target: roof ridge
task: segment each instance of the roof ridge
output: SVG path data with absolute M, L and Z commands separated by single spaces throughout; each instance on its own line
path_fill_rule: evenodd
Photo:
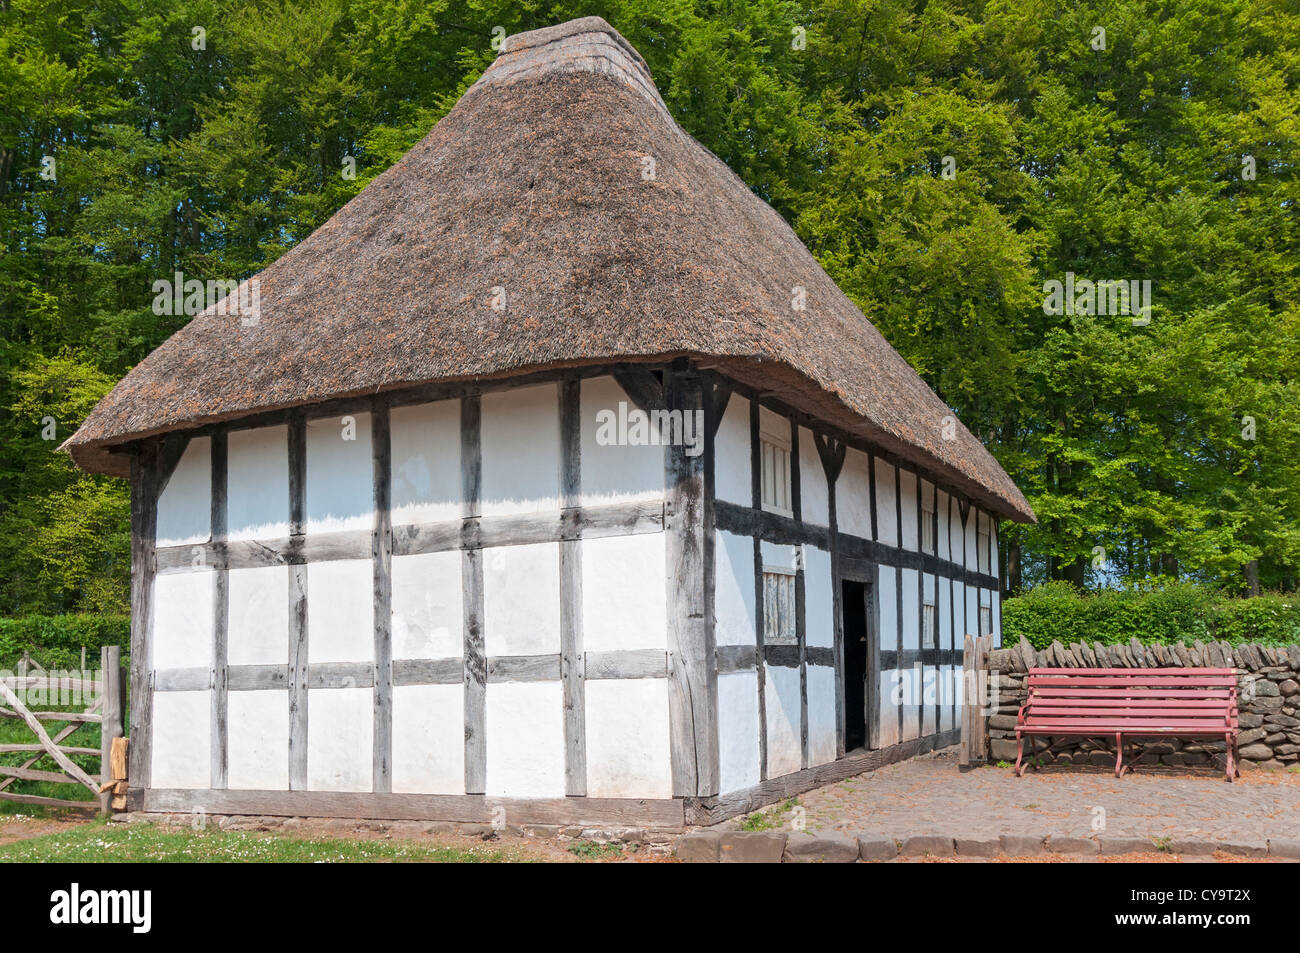
M 503 39 L 497 58 L 482 74 L 475 86 L 504 85 L 549 74 L 587 72 L 607 75 L 634 89 L 654 105 L 671 121 L 671 115 L 656 86 L 645 61 L 630 43 L 602 17 L 590 16 L 575 19 L 553 26 L 511 35 Z

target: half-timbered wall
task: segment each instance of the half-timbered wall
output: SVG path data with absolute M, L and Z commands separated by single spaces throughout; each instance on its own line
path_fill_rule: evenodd
M 158 496 L 151 545 L 157 570 L 144 581 L 152 606 L 145 656 L 151 706 L 142 771 L 154 791 L 353 792 L 533 798 L 665 798 L 698 791 L 698 779 L 677 777 L 669 738 L 682 713 L 670 714 L 670 576 L 666 476 L 673 456 L 663 446 L 614 443 L 598 438 L 598 413 L 639 406 L 611 375 L 548 381 L 405 405 L 379 400 L 326 413 L 307 411 L 261 426 L 216 429 L 185 442 Z
M 989 612 L 996 643 L 1000 629 L 995 519 L 906 461 L 829 431 L 817 422 L 718 376 L 710 385 L 729 394 L 714 440 L 715 476 L 714 581 L 718 677 L 719 793 L 754 791 L 769 781 L 832 762 L 845 755 L 840 617 L 840 582 L 846 578 L 871 585 L 868 748 L 887 749 L 910 741 L 931 747 L 954 740 L 959 723 L 961 656 L 964 634 L 977 634 L 982 606 Z M 795 645 L 765 645 L 763 572 L 781 564 L 797 566 L 798 633 Z M 766 440 L 790 445 L 794 498 L 789 512 L 777 512 L 763 502 L 761 445 Z M 927 606 L 934 624 L 932 643 L 924 637 Z M 981 531 L 988 535 L 984 557 L 977 552 Z

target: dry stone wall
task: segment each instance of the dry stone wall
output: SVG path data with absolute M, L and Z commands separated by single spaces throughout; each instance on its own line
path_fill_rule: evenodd
M 1017 749 L 1015 730 L 1017 713 L 1027 696 L 1025 677 L 1030 667 L 1091 668 L 1141 668 L 1216 667 L 1237 669 L 1239 676 L 1239 753 L 1243 766 L 1286 767 L 1300 760 L 1300 644 L 1271 646 L 1243 643 L 1142 644 L 1135 639 L 1126 644 L 1074 643 L 1067 646 L 1055 640 L 1046 650 L 1036 650 L 1024 639 L 1018 645 L 990 652 L 990 703 L 988 727 L 992 760 L 1015 762 Z M 1034 738 L 1025 742 L 1026 758 L 1042 764 L 1090 764 L 1113 767 L 1115 760 L 1114 742 L 1101 738 Z M 1224 766 L 1224 741 L 1160 738 L 1134 744 L 1127 761 L 1135 750 L 1137 764 Z

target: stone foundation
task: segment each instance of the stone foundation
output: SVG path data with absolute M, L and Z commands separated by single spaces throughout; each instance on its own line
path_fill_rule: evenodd
M 1067 647 L 1056 641 L 1040 652 L 1023 639 L 1018 645 L 989 653 L 990 693 L 996 691 L 996 707 L 987 718 L 991 760 L 1015 762 L 1018 748 L 1014 731 L 1018 710 L 1027 698 L 1025 679 L 1029 667 L 1092 668 L 1220 667 L 1237 669 L 1239 676 L 1239 754 L 1243 766 L 1286 767 L 1300 759 L 1300 644 L 1274 647 L 1245 643 L 1235 646 L 1220 642 L 1164 645 L 1075 643 Z M 1126 763 L 1149 765 L 1225 767 L 1225 741 L 1161 738 L 1127 743 Z M 1025 741 L 1025 755 L 1030 764 L 1086 764 L 1114 768 L 1116 757 L 1114 740 L 1036 737 Z

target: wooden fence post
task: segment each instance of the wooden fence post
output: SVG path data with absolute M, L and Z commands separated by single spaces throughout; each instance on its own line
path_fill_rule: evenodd
M 120 659 L 120 646 L 103 646 L 101 650 L 101 682 L 102 686 L 101 729 L 101 783 L 112 781 L 111 755 L 113 739 L 123 736 L 123 717 L 124 675 Z M 111 790 L 98 796 L 101 812 L 110 813 L 113 794 Z
M 988 663 L 992 642 L 992 636 L 973 637 L 968 634 L 964 637 L 961 724 L 959 763 L 963 770 L 986 762 L 988 749 L 987 721 L 984 709 L 988 698 Z

